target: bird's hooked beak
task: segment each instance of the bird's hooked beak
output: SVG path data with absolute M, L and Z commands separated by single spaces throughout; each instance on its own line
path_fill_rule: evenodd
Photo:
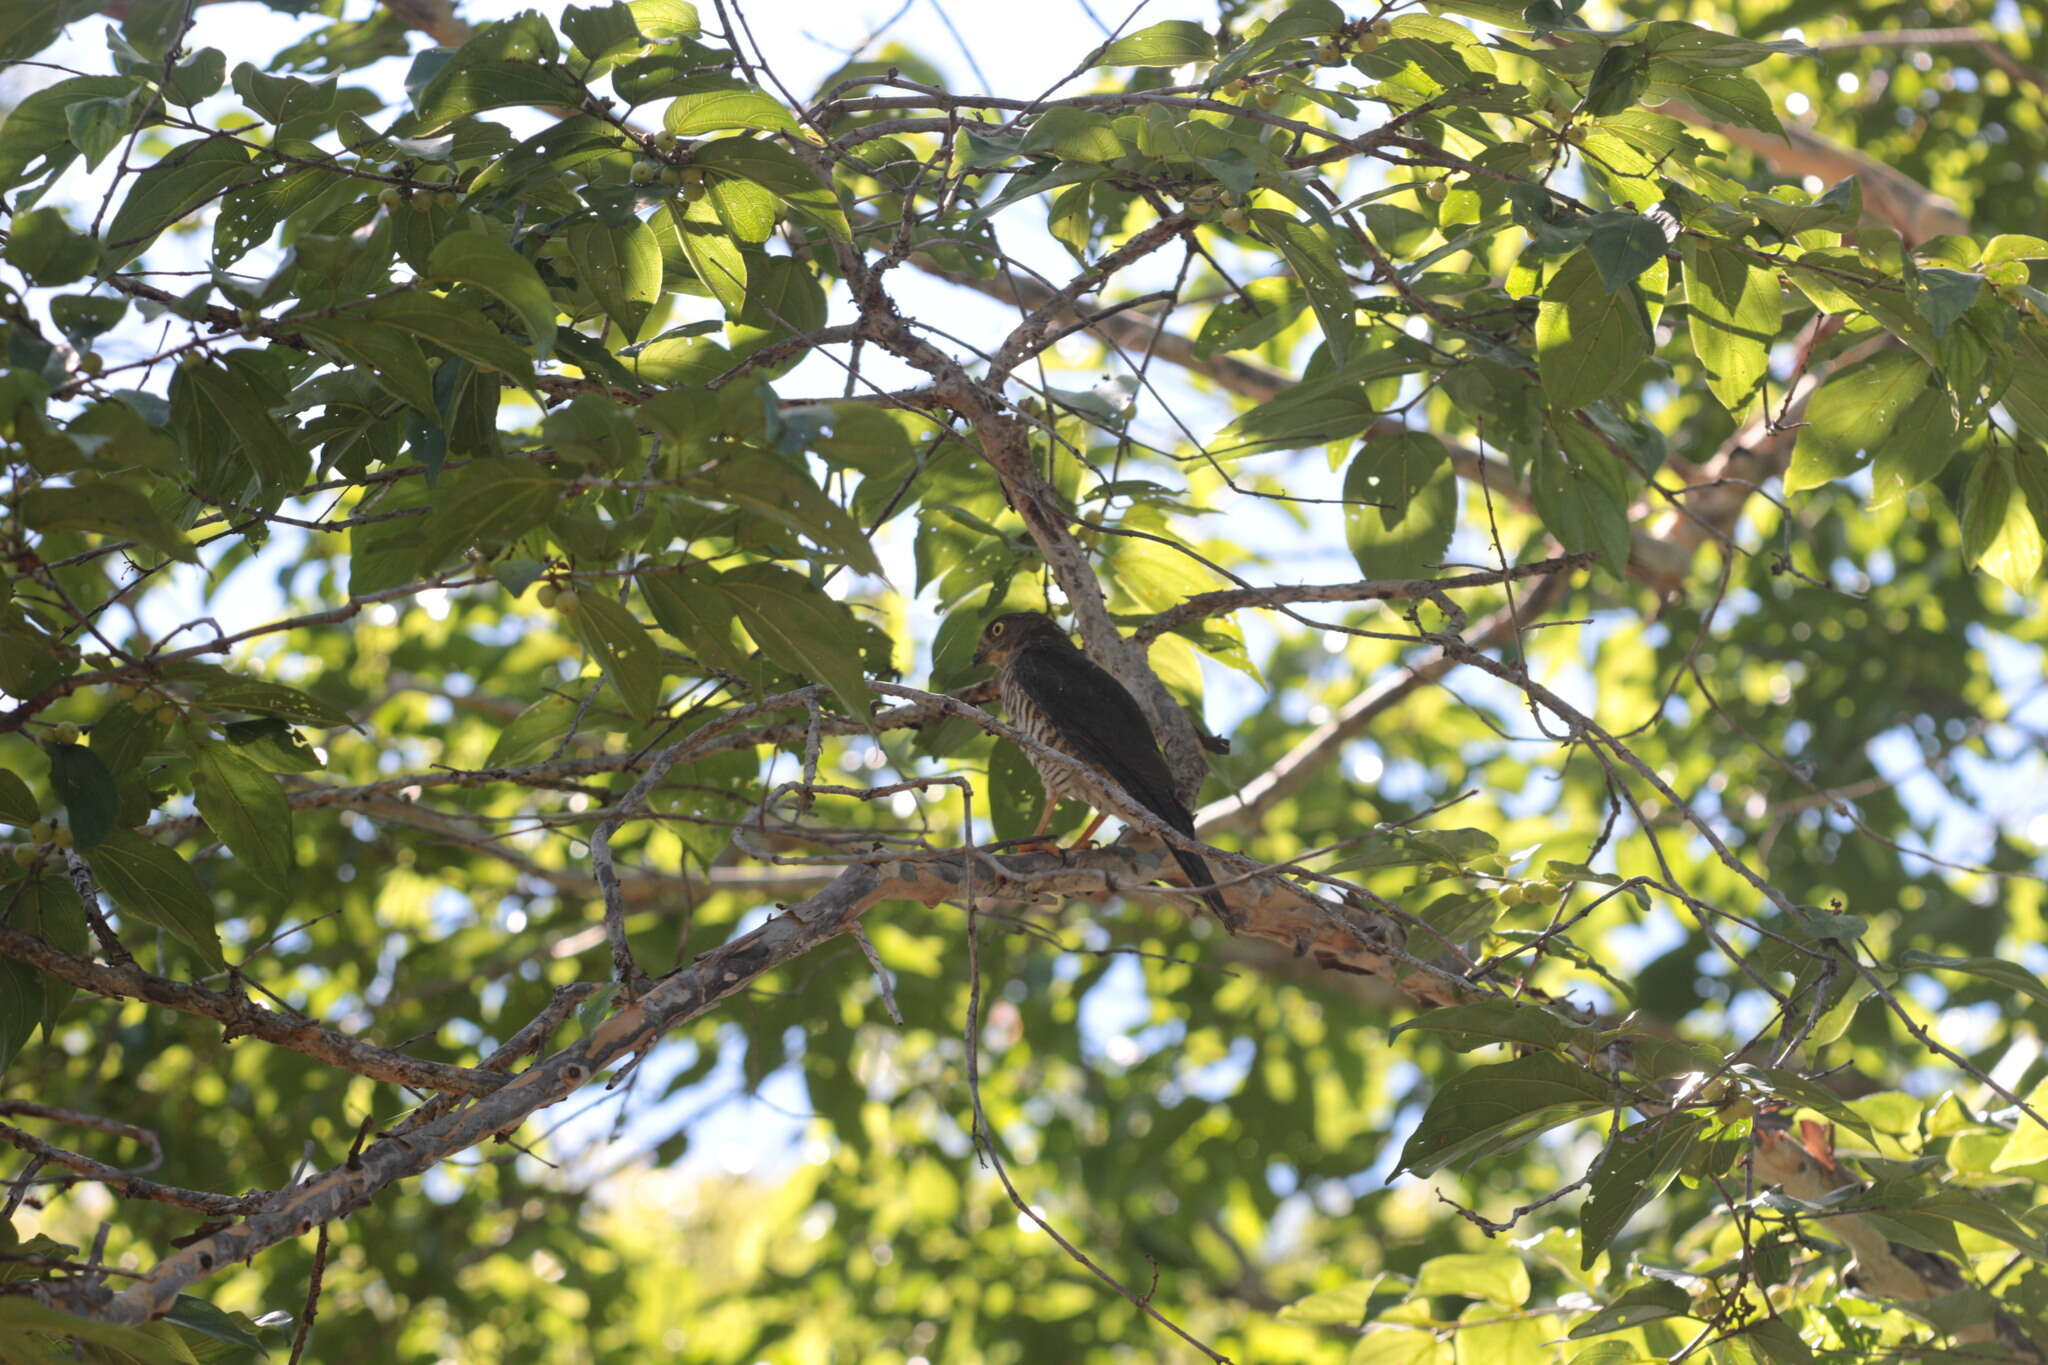
M 971 665 L 978 666 L 984 664 L 987 660 L 990 645 L 985 637 L 978 641 L 971 658 Z

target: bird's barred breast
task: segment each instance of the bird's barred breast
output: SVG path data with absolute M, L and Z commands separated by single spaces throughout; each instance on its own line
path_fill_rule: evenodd
M 1056 728 L 1022 688 L 1005 672 L 999 679 L 998 691 L 1010 723 L 1028 737 L 1062 753 L 1070 752 Z M 1026 754 L 1053 800 L 1076 799 L 1106 810 L 1095 784 L 1088 781 L 1086 771 L 1077 771 L 1074 765 L 1043 762 L 1035 752 L 1027 750 Z

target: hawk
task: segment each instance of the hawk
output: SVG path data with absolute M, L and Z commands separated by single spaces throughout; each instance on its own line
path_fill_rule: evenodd
M 1011 723 L 1027 736 L 1078 761 L 1079 767 L 1044 760 L 1026 750 L 1047 791 L 1046 807 L 1033 838 L 1043 837 L 1057 801 L 1077 798 L 1100 812 L 1081 838 L 1083 843 L 1116 807 L 1097 778 L 1107 778 L 1138 804 L 1178 833 L 1193 836 L 1193 816 L 1181 801 L 1144 711 L 1124 686 L 1085 655 L 1053 620 L 1037 612 L 1016 612 L 996 618 L 983 629 L 972 659 L 996 665 L 998 692 Z M 1210 886 L 1214 880 L 1200 855 L 1172 846 L 1169 851 L 1195 887 Z M 1203 898 L 1228 927 L 1237 923 L 1220 894 L 1211 890 Z

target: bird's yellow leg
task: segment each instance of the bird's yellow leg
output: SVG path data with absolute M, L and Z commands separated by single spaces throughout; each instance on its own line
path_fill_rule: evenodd
M 1068 848 L 1077 851 L 1085 850 L 1092 847 L 1093 836 L 1109 816 L 1106 812 L 1099 812 L 1077 839 Z
M 1058 850 L 1058 844 L 1045 837 L 1056 808 L 1057 802 L 1048 795 L 1038 826 L 1031 836 L 1017 844 L 1014 851 L 1021 852 L 1049 852 Z

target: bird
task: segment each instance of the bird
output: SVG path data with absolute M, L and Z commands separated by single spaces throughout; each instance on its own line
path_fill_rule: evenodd
M 1110 800 L 1098 778 L 1107 778 L 1143 808 L 1180 834 L 1193 837 L 1194 818 L 1179 796 L 1151 726 L 1137 701 L 1117 679 L 1091 660 L 1049 616 L 1036 612 L 1011 612 L 987 622 L 977 643 L 972 662 L 996 665 L 998 693 L 1011 724 L 1028 737 L 1078 761 L 1078 766 L 1058 763 L 1026 750 L 1046 789 L 1046 806 L 1032 840 L 1042 840 L 1058 800 L 1079 799 L 1100 812 L 1077 843 L 1083 845 L 1119 803 Z M 1213 886 L 1213 878 L 1201 855 L 1172 845 L 1168 850 L 1195 887 Z M 1209 890 L 1202 897 L 1228 928 L 1238 922 L 1218 892 Z

